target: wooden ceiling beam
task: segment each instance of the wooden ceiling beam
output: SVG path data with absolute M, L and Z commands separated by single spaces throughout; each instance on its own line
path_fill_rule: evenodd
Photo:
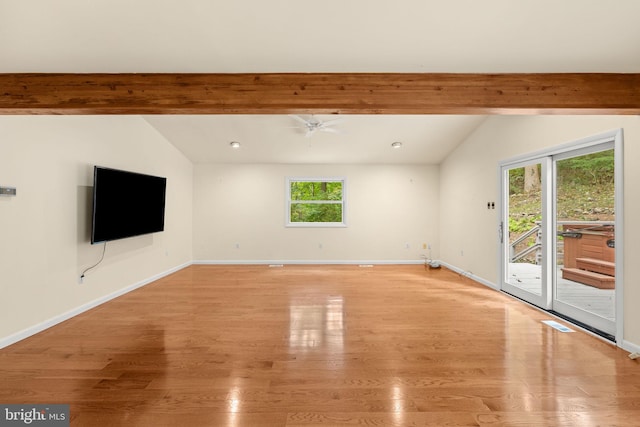
M 640 74 L 586 73 L 522 74 L 376 73 L 267 73 L 223 74 L 23 74 L 0 74 L 0 114 L 239 114 L 285 114 L 289 113 L 326 114 L 640 114 Z

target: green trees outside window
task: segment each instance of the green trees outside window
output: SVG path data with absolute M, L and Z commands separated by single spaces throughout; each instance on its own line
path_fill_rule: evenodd
M 288 219 L 290 224 L 344 224 L 344 179 L 312 179 L 314 180 L 295 179 L 291 178 L 288 183 L 289 187 L 289 206 Z
M 614 150 L 613 149 L 562 160 L 557 165 L 557 203 L 556 207 L 559 220 L 601 221 L 612 221 L 615 217 L 612 207 L 614 206 Z M 528 166 L 509 170 L 509 193 L 510 201 L 509 232 L 514 233 L 524 233 L 533 227 L 537 221 L 541 221 L 542 217 L 540 202 L 541 198 L 541 179 L 540 163 Z

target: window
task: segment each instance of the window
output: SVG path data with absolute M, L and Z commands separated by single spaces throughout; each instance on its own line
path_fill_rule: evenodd
M 345 178 L 324 178 L 287 178 L 287 226 L 324 227 L 346 227 L 345 214 Z

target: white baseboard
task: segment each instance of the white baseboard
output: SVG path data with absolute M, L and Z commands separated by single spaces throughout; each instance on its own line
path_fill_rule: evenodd
M 624 350 L 625 350 L 631 353 L 640 353 L 640 345 L 632 343 L 628 341 L 624 340 L 622 340 L 620 347 Z
M 60 323 L 109 301 L 148 284 L 191 265 L 191 262 L 188 262 L 163 272 L 101 297 L 42 322 L 10 335 L 6 337 L 0 338 L 0 349 L 1 349 L 36 334 Z
M 500 291 L 499 286 L 452 265 L 445 262 L 440 262 L 441 265 L 455 272 L 471 279 L 477 282 L 495 290 Z M 623 339 L 621 342 L 617 343 L 618 347 L 631 353 L 640 353 L 640 345 L 632 343 Z M 590 335 L 603 341 L 613 345 L 617 345 L 616 344 L 578 325 L 571 323 L 571 326 L 577 328 Z M 566 320 L 536 306 L 522 301 L 527 305 L 561 321 L 566 322 Z
M 8 346 L 38 333 L 91 309 L 171 274 L 191 265 L 288 265 L 302 265 L 306 264 L 323 265 L 339 264 L 344 265 L 390 265 L 394 264 L 409 265 L 423 264 L 425 260 L 198 260 L 188 262 L 165 271 L 96 299 L 45 321 L 0 339 L 0 349 Z M 443 266 L 461 275 L 469 278 L 494 290 L 499 290 L 498 286 L 482 278 L 442 261 L 437 261 Z M 640 353 L 640 345 L 624 340 L 618 346 L 631 353 Z
M 467 277 L 477 282 L 495 290 L 500 290 L 499 286 L 472 273 L 461 269 L 445 262 L 439 261 L 441 265 L 465 277 Z
M 332 265 L 336 264 L 345 265 L 362 265 L 366 264 L 377 265 L 392 265 L 396 264 L 407 265 L 417 265 L 424 264 L 424 260 L 417 259 L 419 260 L 197 260 L 193 261 L 192 265 Z

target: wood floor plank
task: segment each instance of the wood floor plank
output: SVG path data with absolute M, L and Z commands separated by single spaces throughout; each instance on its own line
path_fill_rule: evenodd
M 476 427 L 480 426 L 474 414 L 461 412 L 410 412 L 406 413 L 394 412 L 355 412 L 334 412 L 330 413 L 314 412 L 297 412 L 289 414 L 286 427 L 301 427 L 318 426 L 327 427 L 360 426 L 409 427 Z
M 564 334 L 540 322 L 549 316 L 445 269 L 425 270 L 423 266 L 285 266 L 277 269 L 264 266 L 199 266 L 195 264 L 0 351 L 0 403 L 69 403 L 72 426 L 164 426 L 187 425 L 212 426 L 563 426 L 601 425 L 636 426 L 640 415 L 640 366 L 617 347 L 580 332 Z
M 196 411 L 188 414 L 182 413 L 170 414 L 155 411 L 155 408 L 151 407 L 144 411 L 123 411 L 116 413 L 109 413 L 90 411 L 85 411 L 71 420 L 71 426 L 145 426 L 166 427 L 189 426 L 206 427 L 229 426 L 238 427 L 242 426 L 279 427 L 286 426 L 288 414 L 275 412 L 259 413 L 213 412 L 209 410 Z

